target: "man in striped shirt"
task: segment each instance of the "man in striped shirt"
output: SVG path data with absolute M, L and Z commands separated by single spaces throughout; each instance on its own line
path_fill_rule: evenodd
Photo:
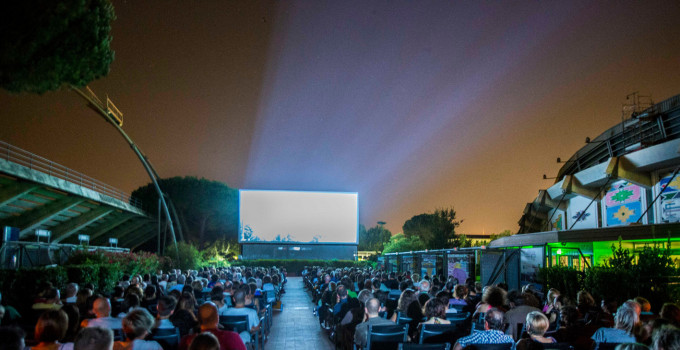
M 485 331 L 474 332 L 470 335 L 459 339 L 452 350 L 461 350 L 471 344 L 503 344 L 508 343 L 509 345 L 508 349 L 515 350 L 515 344 L 512 337 L 504 334 L 503 330 L 504 322 L 504 313 L 500 310 L 496 308 L 490 308 L 485 315 Z

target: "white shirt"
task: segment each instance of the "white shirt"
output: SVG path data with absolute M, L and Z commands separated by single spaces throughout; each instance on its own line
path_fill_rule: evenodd
M 121 341 L 114 342 L 114 350 L 163 350 L 159 343 L 155 341 L 135 340 L 131 342 L 119 342 Z
M 113 330 L 118 329 L 122 329 L 122 320 L 118 318 L 110 317 L 100 317 L 102 318 L 87 319 L 83 321 L 84 325 L 83 327 L 99 327 L 108 328 Z
M 250 329 L 259 325 L 259 317 L 257 313 L 254 309 L 248 308 L 247 307 L 239 308 L 232 307 L 227 309 L 223 315 L 226 316 L 231 316 L 248 315 L 248 330 L 240 333 L 242 340 L 246 343 L 250 342 L 251 339 L 250 334 Z

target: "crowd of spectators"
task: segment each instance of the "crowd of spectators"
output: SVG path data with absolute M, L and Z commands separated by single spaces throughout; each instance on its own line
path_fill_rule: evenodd
M 69 282 L 62 291 L 48 283 L 36 297 L 28 312 L 22 315 L 11 305 L 0 306 L 0 318 L 2 322 L 0 329 L 0 350 L 37 350 L 104 349 L 127 350 L 169 350 L 226 349 L 245 350 L 247 345 L 255 349 L 258 343 L 264 344 L 271 321 L 272 305 L 278 302 L 281 294 L 285 292 L 286 271 L 275 267 L 261 268 L 230 267 L 217 269 L 213 268 L 185 271 L 175 270 L 135 276 L 124 276 L 112 291 L 98 291 L 92 284 L 80 285 Z M 221 321 L 221 316 L 245 316 L 248 325 L 238 333 L 230 330 L 231 323 Z
M 471 344 L 509 344 L 511 349 L 528 350 L 565 346 L 578 350 L 592 350 L 601 344 L 618 345 L 617 349 L 680 349 L 680 308 L 675 303 L 665 303 L 657 314 L 652 313 L 649 301 L 642 297 L 624 301 L 619 306 L 615 300 L 603 300 L 598 304 L 593 296 L 586 291 L 580 291 L 574 301 L 553 288 L 542 294 L 531 285 L 526 285 L 520 290 L 509 290 L 506 284 L 483 286 L 471 278 L 461 282 L 452 277 L 420 275 L 408 272 L 399 274 L 370 269 L 306 267 L 302 272 L 306 286 L 311 293 L 320 325 L 340 349 L 365 348 L 368 340 L 367 332 L 370 326 L 407 324 L 407 342 L 450 343 L 454 350 L 462 349 Z M 451 325 L 447 330 L 433 336 L 424 337 L 423 330 L 428 324 Z

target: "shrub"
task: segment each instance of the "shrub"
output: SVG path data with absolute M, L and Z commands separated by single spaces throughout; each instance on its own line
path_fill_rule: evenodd
M 100 271 L 100 267 L 103 264 L 92 264 L 88 265 L 70 265 L 65 267 L 68 281 L 82 285 L 89 283 L 92 283 L 95 287 L 99 287 Z
M 572 268 L 560 266 L 553 266 L 539 269 L 538 278 L 545 285 L 545 289 L 555 288 L 561 292 L 561 294 L 568 296 L 573 300 L 575 300 L 577 292 L 583 288 L 584 282 L 584 272 Z
M 373 266 L 374 263 L 366 262 L 357 262 L 350 260 L 325 260 L 303 259 L 255 259 L 253 260 L 240 260 L 233 263 L 235 265 L 239 265 L 248 267 L 263 266 L 267 267 L 270 266 L 284 267 L 290 273 L 296 273 L 302 270 L 306 266 L 317 266 L 342 268 L 347 267 L 358 267 Z
M 174 246 L 168 246 L 165 251 L 165 256 L 171 260 L 170 268 L 177 268 L 185 270 L 190 269 L 197 269 L 203 266 L 204 262 L 201 254 L 195 246 L 189 243 L 183 242 L 177 242 L 177 252 L 180 258 L 178 259 Z

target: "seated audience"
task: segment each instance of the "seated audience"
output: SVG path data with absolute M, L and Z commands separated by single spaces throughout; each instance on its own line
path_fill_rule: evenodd
M 114 342 L 113 333 L 110 329 L 99 327 L 89 327 L 81 330 L 75 338 L 73 349 L 76 350 L 112 350 Z
M 57 310 L 61 309 L 62 305 L 60 298 L 60 294 L 58 289 L 53 287 L 48 287 L 42 294 L 42 298 L 37 302 L 32 305 L 32 309 L 40 311 L 45 310 Z
M 660 313 L 660 318 L 664 319 L 668 321 L 676 327 L 680 327 L 680 308 L 677 304 L 671 303 L 665 303 L 662 307 Z
M 346 288 L 346 286 L 341 284 L 337 287 L 336 292 L 337 297 L 335 305 L 333 307 L 333 314 L 334 316 L 338 316 L 342 307 L 342 305 L 348 301 L 348 292 Z M 340 317 L 344 317 L 344 315 L 339 315 Z
M 472 315 L 474 320 L 479 313 L 484 313 L 492 308 L 496 308 L 504 313 L 506 301 L 506 291 L 501 288 L 494 286 L 487 287 L 482 296 L 481 304 L 477 306 L 476 312 Z
M 526 315 L 526 330 L 529 335 L 529 338 L 520 339 L 516 345 L 516 350 L 531 350 L 536 349 L 540 350 L 544 348 L 542 344 L 556 343 L 555 338 L 544 336 L 549 326 L 549 320 L 544 314 L 539 311 L 532 311 Z
M 144 296 L 142 300 L 140 302 L 140 306 L 148 309 L 148 307 L 157 304 L 158 300 L 157 291 L 155 286 L 151 284 L 148 284 L 144 290 Z
M 504 321 L 503 323 L 504 312 L 496 308 L 491 308 L 486 311 L 484 319 L 484 331 L 476 332 L 468 336 L 459 339 L 454 346 L 452 350 L 461 350 L 470 344 L 500 344 L 509 343 L 514 344 L 514 339 L 511 337 L 503 333 Z
M 114 343 L 114 350 L 162 350 L 160 344 L 155 341 L 148 341 L 143 339 L 152 332 L 151 331 L 154 324 L 154 320 L 150 313 L 146 309 L 140 308 L 135 308 L 127 313 L 122 322 L 122 327 L 126 340 L 124 341 L 118 341 Z
M 594 333 L 581 322 L 579 322 L 579 314 L 578 309 L 574 306 L 569 305 L 563 307 L 560 311 L 561 317 L 560 328 L 555 333 L 555 337 L 558 342 L 567 342 L 575 348 L 575 350 L 590 350 L 594 341 L 589 337 Z
M 391 318 L 391 322 L 392 321 L 396 323 L 398 315 L 399 313 L 403 317 L 407 317 L 408 308 L 411 303 L 417 300 L 417 296 L 415 292 L 410 289 L 405 289 L 402 293 L 398 301 L 396 309 Z
M 164 296 L 158 300 L 157 307 L 157 312 L 155 324 L 153 329 L 174 329 L 175 325 L 170 320 L 176 306 L 176 301 L 174 297 Z
M 192 293 L 183 293 L 178 302 L 174 312 L 170 317 L 170 319 L 174 326 L 178 328 L 181 336 L 189 334 L 190 330 L 195 327 L 198 323 L 197 317 L 194 313 L 195 303 Z
M 423 308 L 424 314 L 427 319 L 423 324 L 450 324 L 450 321 L 446 319 L 446 311 L 449 307 L 439 298 L 432 298 L 426 302 Z M 448 297 L 446 297 L 446 298 L 448 302 Z
M 200 323 L 200 332 L 202 333 L 209 332 L 217 338 L 220 350 L 246 350 L 245 344 L 241 338 L 237 333 L 230 331 L 218 329 L 219 320 L 219 316 L 217 312 L 217 308 L 212 302 L 207 302 L 200 306 L 198 311 Z M 183 337 L 179 346 L 179 350 L 187 350 L 194 339 L 198 337 L 197 333 Z
M 21 329 L 17 327 L 0 327 L 0 339 L 3 339 L 0 342 L 0 350 L 24 350 L 25 346 L 24 337 L 25 339 L 25 332 Z
M 247 343 L 251 341 L 251 332 L 257 332 L 260 326 L 258 313 L 253 309 L 245 307 L 246 301 L 246 291 L 241 288 L 234 294 L 234 300 L 235 304 L 234 307 L 227 309 L 224 315 L 226 316 L 230 316 L 247 315 L 249 331 L 244 331 L 240 333 L 241 339 L 242 337 L 244 343 Z
M 506 294 L 510 308 L 504 315 L 504 322 L 509 325 L 506 331 L 507 334 L 518 340 L 520 338 L 516 338 L 517 333 L 521 331 L 521 325 L 525 323 L 528 315 L 533 312 L 541 312 L 538 307 L 539 303 L 531 293 L 524 293 L 520 294 L 518 290 L 513 290 Z
M 70 283 L 66 285 L 65 294 L 63 302 L 65 304 L 75 304 L 77 300 L 78 285 L 75 283 Z
M 466 298 L 467 298 L 469 293 L 468 290 L 467 286 L 463 284 L 459 284 L 454 287 L 453 293 L 453 297 L 449 301 L 449 305 L 461 305 L 466 306 L 467 304 Z
M 209 332 L 205 332 L 197 335 L 191 342 L 190 347 L 189 345 L 189 350 L 220 350 L 220 344 L 216 336 Z
M 582 319 L 584 319 L 587 324 L 598 314 L 598 308 L 596 308 L 594 299 L 590 293 L 584 290 L 582 290 L 577 293 L 577 309 L 578 309 Z
M 655 332 L 653 336 L 652 345 L 654 350 L 673 350 L 680 349 L 680 329 L 673 326 L 668 325 L 662 327 Z
M 11 325 L 17 323 L 21 319 L 21 315 L 19 313 L 13 306 L 7 305 L 2 304 L 2 295 L 0 292 L 0 306 L 2 306 L 4 310 L 4 314 L 0 318 L 0 325 L 4 326 Z
M 122 327 L 121 319 L 110 317 L 111 307 L 108 298 L 98 297 L 94 302 L 92 309 L 92 311 L 96 317 L 92 319 L 84 319 L 81 323 L 81 328 L 92 327 L 102 327 L 112 329 L 112 330 L 121 329 Z
M 552 309 L 553 307 L 553 303 L 555 298 L 560 295 L 560 291 L 554 288 L 550 288 L 546 296 L 546 300 L 544 305 L 542 311 L 544 314 L 548 314 Z
M 367 300 L 364 312 L 365 312 L 365 321 L 357 325 L 355 330 L 354 341 L 356 345 L 365 348 L 366 346 L 368 334 L 368 325 L 394 325 L 395 323 L 389 320 L 379 317 L 380 307 L 380 301 L 375 298 Z
M 30 349 L 33 350 L 58 350 L 65 349 L 64 344 L 60 344 L 59 341 L 65 336 L 68 324 L 68 317 L 64 311 L 60 310 L 47 310 L 39 318 L 36 324 L 34 337 L 38 344 Z
M 639 321 L 638 316 L 634 309 L 627 305 L 622 305 L 617 311 L 615 318 L 615 324 L 614 328 L 599 328 L 592 337 L 593 340 L 598 343 L 632 343 L 637 342 L 633 332 L 635 327 Z
M 80 329 L 80 317 L 78 308 L 73 304 L 68 304 L 63 306 L 61 310 L 67 314 L 68 320 L 67 331 L 65 336 L 62 340 L 68 342 L 72 342 Z
M 422 280 L 420 283 L 418 288 L 419 292 L 418 299 L 421 305 L 424 305 L 430 298 L 429 291 L 430 293 L 431 286 L 430 282 L 427 280 Z

